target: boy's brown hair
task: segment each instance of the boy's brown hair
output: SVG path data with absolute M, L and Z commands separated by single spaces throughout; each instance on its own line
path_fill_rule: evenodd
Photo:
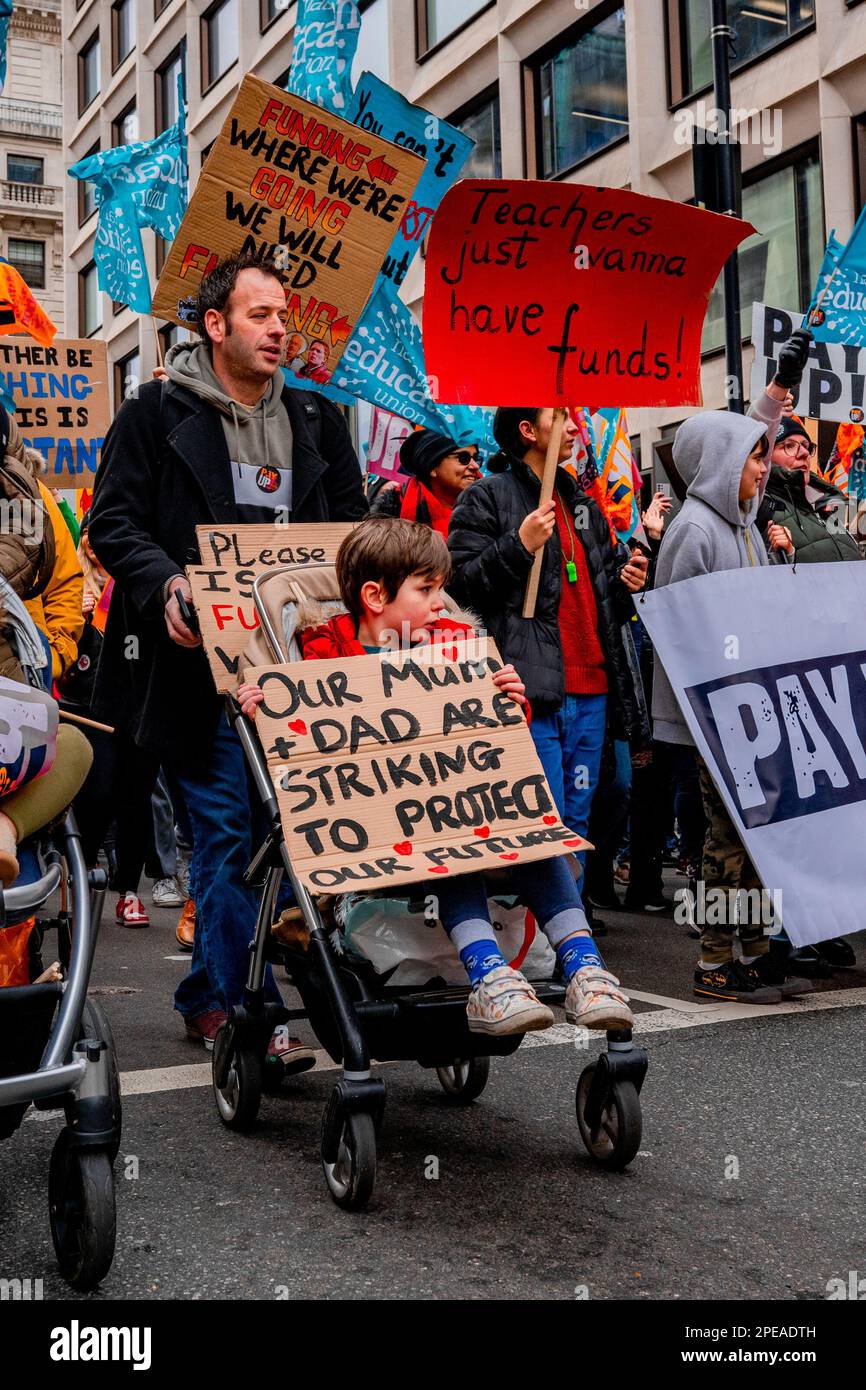
M 362 521 L 341 544 L 336 559 L 336 573 L 342 599 L 352 617 L 358 620 L 363 616 L 361 590 L 364 584 L 371 581 L 383 584 L 388 602 L 392 602 L 406 579 L 417 574 L 447 583 L 451 575 L 451 559 L 446 544 L 440 535 L 424 524 L 403 519 L 376 517 Z

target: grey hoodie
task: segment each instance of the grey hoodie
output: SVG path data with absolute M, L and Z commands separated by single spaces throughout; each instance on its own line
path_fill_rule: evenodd
M 282 398 L 284 379 L 281 371 L 276 372 L 262 400 L 251 408 L 228 396 L 214 371 L 209 351 L 202 343 L 177 343 L 166 355 L 165 367 L 169 380 L 197 395 L 220 412 L 229 454 L 238 521 L 273 523 L 275 510 L 285 508 L 284 519 L 290 515 L 292 499 L 292 429 Z
M 767 552 L 755 522 L 769 475 L 769 464 L 756 496 L 741 506 L 738 500 L 740 479 L 748 454 L 763 435 L 774 442 L 783 404 L 763 392 L 745 417 L 729 411 L 708 412 L 688 418 L 678 429 L 673 448 L 674 463 L 687 486 L 687 497 L 678 515 L 664 534 L 655 571 L 654 588 L 706 573 L 768 564 Z M 654 669 L 652 707 L 654 739 L 665 743 L 694 745 L 665 671 L 657 655 Z

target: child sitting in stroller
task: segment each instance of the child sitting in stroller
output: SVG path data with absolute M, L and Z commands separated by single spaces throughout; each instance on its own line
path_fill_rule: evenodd
M 451 574 L 451 560 L 443 538 L 426 526 L 406 520 L 373 517 L 361 523 L 343 542 L 337 555 L 336 570 L 344 611 L 330 614 L 325 621 L 301 628 L 297 635 L 304 659 L 346 658 L 423 644 L 439 645 L 475 633 L 469 622 L 447 615 L 444 591 Z M 607 970 L 596 948 L 569 863 L 562 857 L 514 866 L 513 885 L 554 948 L 567 986 L 565 1009 L 568 1021 L 591 1029 L 630 1029 L 634 1020 L 618 980 Z M 555 1018 L 521 973 L 508 965 L 493 937 L 483 874 L 469 873 L 428 887 L 437 900 L 439 919 L 461 959 L 472 987 L 467 1004 L 468 1026 L 471 1032 L 501 1035 L 548 1028 Z M 494 674 L 494 682 L 520 705 L 526 706 L 523 683 L 512 664 Z M 253 719 L 264 695 L 258 686 L 244 683 L 236 695 L 244 714 Z

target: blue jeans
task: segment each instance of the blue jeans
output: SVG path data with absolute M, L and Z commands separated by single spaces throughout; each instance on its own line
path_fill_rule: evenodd
M 568 856 L 557 857 L 516 865 L 509 875 L 509 884 L 530 909 L 540 929 L 544 929 L 562 913 L 574 908 L 584 914 L 579 892 L 568 864 Z M 483 873 L 472 873 L 426 885 L 425 891 L 436 898 L 439 919 L 448 934 L 464 921 L 490 921 L 485 883 Z M 570 922 L 569 931 L 574 930 L 574 923 Z
M 244 887 L 242 877 L 264 835 L 264 816 L 257 810 L 240 741 L 226 721 L 221 719 L 207 761 L 193 764 L 173 763 L 168 771 L 180 788 L 191 827 L 193 840 L 192 887 L 196 904 L 196 929 L 189 973 L 175 991 L 175 1008 L 187 1019 L 213 1009 L 227 1010 L 242 1001 L 258 906 L 257 892 Z M 282 1002 L 271 968 L 265 967 L 265 996 L 269 1001 Z
M 601 758 L 606 726 L 607 695 L 579 695 L 567 694 L 560 709 L 552 714 L 532 717 L 530 731 L 558 811 L 566 827 L 586 838 L 592 801 L 599 779 Z M 585 851 L 576 855 L 581 864 L 585 864 Z

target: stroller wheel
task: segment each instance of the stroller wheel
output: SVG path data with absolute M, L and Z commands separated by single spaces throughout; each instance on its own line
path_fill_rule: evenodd
M 224 1051 L 230 1031 L 224 1027 L 217 1036 L 213 1052 L 213 1085 L 217 1111 L 223 1123 L 229 1128 L 244 1133 L 251 1131 L 257 1117 L 262 1093 L 262 1063 L 259 1057 L 249 1049 L 235 1049 L 228 1060 L 228 1068 L 223 1085 L 218 1084 L 217 1077 L 224 1072 Z
M 638 1092 L 633 1082 L 621 1080 L 612 1085 L 603 1105 L 598 1131 L 594 1133 L 588 1125 L 585 1112 L 587 1099 L 595 1070 L 594 1065 L 585 1069 L 579 1078 L 576 1095 L 576 1114 L 581 1137 L 590 1156 L 601 1166 L 610 1170 L 622 1170 L 632 1161 L 640 1146 L 642 1131 L 642 1115 Z
M 477 1056 L 467 1060 L 458 1060 L 447 1066 L 437 1067 L 436 1072 L 443 1091 L 450 1102 L 456 1105 L 467 1105 L 473 1102 L 484 1090 L 488 1082 L 490 1070 L 490 1058 L 486 1056 Z
M 116 1210 L 112 1164 L 107 1152 L 79 1148 L 72 1145 L 70 1131 L 64 1128 L 59 1135 L 52 1152 L 49 1173 L 49 1200 L 51 1231 L 60 1271 L 70 1285 L 79 1290 L 91 1290 L 107 1273 L 113 1260 L 116 1236 Z
M 369 1202 L 375 1182 L 377 1166 L 375 1128 L 373 1117 L 361 1111 L 344 1115 L 336 1159 L 332 1164 L 322 1157 L 323 1170 L 330 1194 L 337 1205 L 348 1210 L 359 1210 Z

